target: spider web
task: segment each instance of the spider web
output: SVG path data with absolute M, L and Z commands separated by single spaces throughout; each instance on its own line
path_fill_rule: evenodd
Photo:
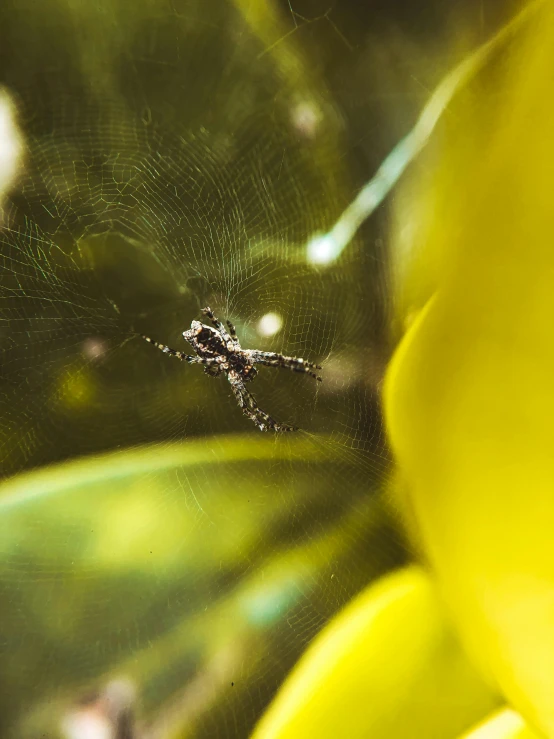
M 5 476 L 104 452 L 83 469 L 78 461 L 47 471 L 44 478 L 15 477 L 0 504 L 2 616 L 2 735 L 70 735 L 87 711 L 101 713 L 102 690 L 129 687 L 150 737 L 178 726 L 191 737 L 246 736 L 289 668 L 327 619 L 372 577 L 402 560 L 402 549 L 376 494 L 389 466 L 379 418 L 378 385 L 385 356 L 386 271 L 376 232 L 366 231 L 329 267 L 307 261 L 306 243 L 333 224 L 356 190 L 346 171 L 349 153 L 342 121 L 320 77 L 302 50 L 302 33 L 287 37 L 277 14 L 261 20 L 240 3 L 139 4 L 131 18 L 118 3 L 95 4 L 95 11 L 60 2 L 38 12 L 32 23 L 11 8 L 1 9 L 0 80 L 13 99 L 23 148 L 19 174 L 4 195 L 0 236 L 1 452 Z M 262 435 L 241 413 L 226 382 L 162 355 L 137 336 L 142 332 L 179 350 L 191 351 L 180 336 L 205 305 L 235 324 L 242 347 L 281 352 L 323 364 L 324 382 L 264 367 L 250 387 L 262 409 L 276 419 L 302 428 L 292 436 Z M 101 692 L 78 708 L 84 690 Z M 126 456 L 113 459 L 108 453 L 137 447 Z

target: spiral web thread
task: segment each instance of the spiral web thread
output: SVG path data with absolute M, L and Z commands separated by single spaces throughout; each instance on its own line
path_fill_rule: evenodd
M 313 258 L 313 246 L 338 234 L 354 190 L 344 171 L 348 150 L 341 138 L 340 118 L 301 50 L 301 34 L 287 35 L 274 16 L 275 39 L 241 5 L 183 3 L 168 10 L 143 5 L 122 25 L 123 5 L 103 5 L 104 15 L 53 4 L 52 24 L 24 25 L 39 49 L 49 46 L 53 61 L 0 58 L 3 83 L 16 102 L 23 149 L 21 174 L 4 195 L 0 239 L 0 322 L 2 401 L 0 451 L 6 476 L 54 462 L 147 445 L 124 457 L 101 457 L 94 467 L 77 461 L 34 477 L 13 478 L 0 501 L 3 615 L 2 735 L 26 735 L 46 729 L 74 737 L 81 713 L 72 707 L 85 687 L 116 692 L 122 705 L 135 699 L 150 737 L 176 725 L 196 736 L 245 736 L 298 654 L 332 614 L 375 575 L 402 560 L 403 550 L 374 490 L 387 475 L 388 457 L 379 421 L 377 383 L 382 372 L 387 284 L 382 259 L 369 229 L 352 238 L 363 217 L 351 222 L 347 243 L 333 244 L 333 259 Z M 277 419 L 302 427 L 298 435 L 263 435 L 241 415 L 226 383 L 161 355 L 137 336 L 142 332 L 179 350 L 189 351 L 180 336 L 208 303 L 221 318 L 234 321 L 243 347 L 283 352 L 323 364 L 323 384 L 267 367 L 251 386 L 259 405 Z M 486 50 L 452 74 L 430 127 L 420 123 L 387 161 L 395 175 L 379 191 L 379 202 L 426 141 L 456 87 L 482 63 Z M 103 37 L 102 53 L 72 34 L 58 48 L 53 40 L 65 23 Z M 6 38 L 17 38 L 21 28 L 5 9 Z

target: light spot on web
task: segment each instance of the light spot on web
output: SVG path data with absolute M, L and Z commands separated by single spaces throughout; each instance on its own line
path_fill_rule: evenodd
M 4 90 L 0 89 L 0 203 L 5 192 L 13 185 L 20 163 L 23 146 L 21 136 L 16 121 L 16 116 L 15 107 L 7 92 Z
M 291 121 L 294 128 L 297 132 L 306 138 L 310 139 L 314 138 L 317 133 L 322 118 L 322 114 L 320 108 L 312 102 L 306 101 L 302 101 L 295 105 L 291 110 Z
M 331 233 L 325 234 L 317 234 L 307 243 L 307 263 L 324 265 L 334 261 L 340 253 L 341 249 Z
M 105 355 L 107 351 L 107 346 L 105 342 L 100 339 L 89 337 L 82 344 L 82 354 L 88 359 L 95 360 Z
M 129 713 L 135 700 L 135 688 L 131 682 L 124 679 L 111 681 L 101 693 L 65 715 L 61 727 L 65 739 L 113 739 L 120 734 L 119 730 L 120 718 Z
M 257 328 L 258 332 L 261 336 L 268 337 L 273 336 L 279 332 L 283 324 L 283 320 L 281 316 L 273 311 L 266 314 L 259 320 Z
M 63 722 L 62 726 L 63 734 L 66 739 L 113 739 L 113 734 L 112 727 L 108 719 L 94 708 L 88 707 L 67 716 Z

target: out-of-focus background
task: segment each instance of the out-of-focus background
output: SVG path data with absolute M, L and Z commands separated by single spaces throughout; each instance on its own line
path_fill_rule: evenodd
M 388 247 L 389 201 L 384 203 L 335 262 L 312 264 L 306 245 L 328 229 L 411 125 L 443 74 L 516 12 L 517 3 L 483 0 L 459 2 L 281 2 L 266 0 L 50 0 L 36 4 L 9 0 L 0 7 L 0 265 L 0 451 L 4 481 L 0 494 L 0 735 L 8 737 L 246 737 L 292 665 L 328 619 L 368 582 L 410 557 L 394 516 L 382 500 L 391 469 L 378 406 L 380 381 L 395 340 Z M 235 324 L 243 346 L 300 356 L 323 365 L 323 384 L 285 371 L 264 369 L 251 387 L 262 409 L 302 430 L 293 436 L 262 435 L 240 412 L 226 382 L 162 355 L 136 335 L 145 333 L 180 350 L 190 351 L 180 335 L 206 304 Z

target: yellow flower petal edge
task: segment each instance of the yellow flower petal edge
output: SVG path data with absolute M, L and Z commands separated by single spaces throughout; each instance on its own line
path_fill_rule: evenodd
M 449 130 L 445 154 L 437 168 L 435 186 L 441 190 L 441 203 L 430 222 L 424 248 L 441 255 L 436 294 L 415 320 L 389 366 L 384 391 L 386 423 L 400 473 L 408 487 L 410 508 L 418 528 L 418 537 L 457 622 L 461 636 L 484 672 L 496 681 L 509 702 L 544 736 L 554 737 L 554 195 L 554 3 L 547 2 L 491 73 L 496 85 L 494 96 L 486 85 L 460 103 L 460 119 L 475 129 Z M 461 139 L 462 155 L 455 150 Z
M 447 739 L 455 736 L 491 711 L 498 701 L 469 663 L 452 632 L 434 585 L 423 569 L 413 566 L 384 577 L 355 598 L 317 637 L 287 681 L 254 732 L 253 739 L 361 738 L 382 739 Z
M 505 708 L 490 717 L 468 733 L 463 735 L 460 739 L 539 739 L 538 735 L 531 730 L 525 723 L 522 717 L 517 713 L 511 709 Z

